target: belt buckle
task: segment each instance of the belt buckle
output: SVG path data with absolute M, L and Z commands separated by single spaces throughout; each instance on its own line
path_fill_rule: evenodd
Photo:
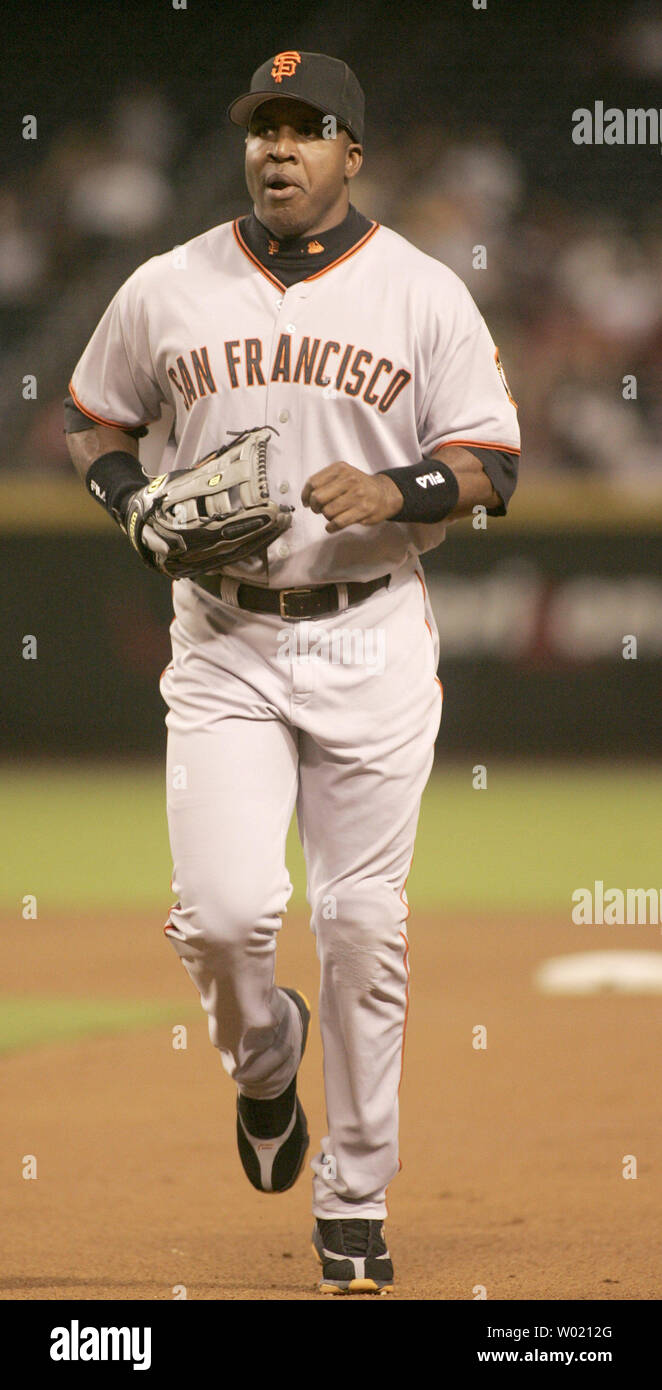
M 288 599 L 294 598 L 303 601 L 310 598 L 314 590 L 311 588 L 292 588 L 279 590 L 279 609 L 281 618 L 285 620 L 294 621 L 303 620 L 306 616 L 306 612 L 296 612 L 288 611 Z

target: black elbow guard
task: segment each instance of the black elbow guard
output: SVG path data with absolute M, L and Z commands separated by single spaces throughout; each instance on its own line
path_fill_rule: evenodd
M 403 506 L 400 512 L 389 520 L 398 522 L 419 523 L 436 523 L 441 521 L 453 511 L 459 501 L 459 486 L 456 476 L 450 467 L 436 458 L 427 458 L 411 466 L 382 470 L 382 474 L 393 480 L 403 496 Z

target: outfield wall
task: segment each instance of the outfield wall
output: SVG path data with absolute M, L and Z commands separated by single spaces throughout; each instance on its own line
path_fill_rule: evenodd
M 621 758 L 661 754 L 662 618 L 661 531 L 643 510 L 630 516 L 627 530 L 619 528 L 623 508 L 601 513 L 584 505 L 584 521 L 569 507 L 570 522 L 555 513 L 553 496 L 504 522 L 489 518 L 484 532 L 465 522 L 449 529 L 448 541 L 423 560 L 441 638 L 440 674 L 446 695 L 439 750 L 482 760 L 482 755 L 594 755 Z M 75 484 L 70 488 L 40 489 L 38 509 L 30 506 L 30 489 L 10 488 L 7 499 L 13 529 L 4 542 L 1 755 L 159 752 L 165 740 L 158 676 L 169 659 L 170 585 L 144 569 L 105 516 Z

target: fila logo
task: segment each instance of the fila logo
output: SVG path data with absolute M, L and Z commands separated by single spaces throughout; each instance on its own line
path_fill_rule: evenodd
M 417 484 L 426 489 L 428 485 L 428 483 L 433 486 L 444 483 L 446 481 L 439 471 L 434 473 L 428 473 L 416 478 Z
M 94 480 L 90 480 L 90 485 L 91 491 L 98 497 L 100 501 L 105 502 L 106 498 L 106 492 L 100 488 L 98 484 Z

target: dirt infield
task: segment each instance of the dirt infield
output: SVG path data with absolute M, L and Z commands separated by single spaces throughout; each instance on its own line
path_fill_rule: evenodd
M 414 916 L 410 922 L 412 988 L 401 1103 L 402 1172 L 389 1190 L 389 1242 L 396 1266 L 397 1298 L 405 1300 L 472 1300 L 484 1289 L 489 1299 L 651 1300 L 662 1296 L 659 1250 L 661 1134 L 658 1077 L 662 1032 L 662 999 L 608 995 L 585 999 L 551 999 L 535 994 L 530 977 L 540 959 L 568 950 L 661 946 L 657 928 L 578 928 L 552 920 Z M 309 1172 L 287 1195 L 259 1196 L 244 1179 L 234 1147 L 234 1090 L 207 1039 L 204 1015 L 187 1011 L 197 996 L 156 920 L 79 919 L 27 922 L 6 924 L 3 993 L 180 1000 L 171 1024 L 189 1023 L 187 1050 L 173 1050 L 170 1027 L 78 1041 L 7 1056 L 0 1063 L 8 1113 L 0 1169 L 0 1208 L 5 1250 L 0 1288 L 1 1299 L 171 1299 L 182 1284 L 190 1300 L 319 1300 L 312 1256 Z M 302 918 L 286 919 L 279 946 L 278 979 L 317 998 L 317 963 L 312 936 Z M 300 1082 L 314 1149 L 325 1131 L 319 1034 L 314 1021 Z M 472 1028 L 480 1023 L 488 1029 L 486 1050 L 472 1047 Z M 25 1154 L 37 1156 L 37 1181 L 21 1177 Z M 636 1158 L 637 1179 L 623 1178 L 625 1156 Z

